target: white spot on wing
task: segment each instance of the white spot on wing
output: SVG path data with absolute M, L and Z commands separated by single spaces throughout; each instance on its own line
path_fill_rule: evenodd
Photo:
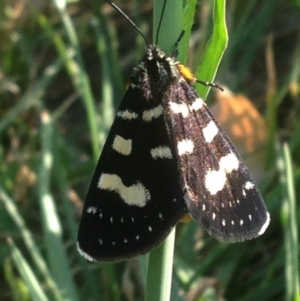
M 140 238 L 137 234 L 136 239 L 136 240 L 140 240 L 138 239 Z
M 206 189 L 210 192 L 211 195 L 215 195 L 218 191 L 220 191 L 224 188 L 226 181 L 226 175 L 224 171 L 225 170 L 214 171 L 216 170 L 210 170 L 212 171 L 208 171 L 205 176 L 205 185 Z
M 211 143 L 217 134 L 218 134 L 219 130 L 214 121 L 212 120 L 205 126 L 207 127 L 204 127 L 202 131 L 203 131 L 204 138 L 207 143 Z
M 128 187 L 123 184 L 121 178 L 114 174 L 108 174 L 102 173 L 99 180 L 98 184 L 98 188 L 111 191 L 118 193 L 122 200 L 127 204 L 131 206 L 132 205 L 140 207 L 144 207 L 150 199 L 150 194 L 148 190 L 139 182 Z
M 233 170 L 237 170 L 239 166 L 239 161 L 235 154 L 231 153 L 227 155 L 222 157 L 220 160 L 220 168 L 224 169 L 227 173 L 229 173 L 233 171 Z
M 212 218 L 214 221 L 216 217 L 216 215 L 213 211 Z
M 169 103 L 170 109 L 171 109 L 173 113 L 178 114 L 182 114 L 182 115 L 184 118 L 188 116 L 189 112 L 187 105 L 183 103 L 179 103 L 171 102 Z
M 163 111 L 163 107 L 160 105 L 159 105 L 153 109 L 149 110 L 146 110 L 143 112 L 142 119 L 147 122 L 153 121 L 151 120 L 157 118 L 162 115 Z
M 196 111 L 202 108 L 203 106 L 203 100 L 201 98 L 197 98 L 192 104 L 191 106 L 194 111 Z
M 223 218 L 222 223 L 222 225 L 225 226 L 226 224 L 226 222 Z
M 241 218 L 240 223 L 241 227 L 244 223 L 244 222 Z
M 166 146 L 160 146 L 155 148 L 154 148 L 150 150 L 151 155 L 153 159 L 161 158 L 165 158 L 172 159 L 172 154 L 170 148 Z
M 134 112 L 127 110 L 123 111 L 118 111 L 117 113 L 117 117 L 119 117 L 125 120 L 131 120 L 136 119 L 138 118 L 138 114 Z
M 112 146 L 114 150 L 123 155 L 127 155 L 126 156 L 130 155 L 130 154 L 132 150 L 132 140 L 130 139 L 125 139 L 122 137 L 118 135 L 116 135 Z
M 152 228 L 153 227 L 149 226 L 148 227 L 149 232 L 152 232 Z
M 255 187 L 255 186 L 252 182 L 248 181 L 247 181 L 244 186 L 245 189 L 248 190 L 249 190 Z
M 194 148 L 194 142 L 193 144 L 192 140 L 186 139 L 183 140 L 178 142 L 177 147 L 178 151 L 178 155 L 180 156 L 184 154 L 192 153 Z
M 95 213 L 97 212 L 97 208 L 92 206 L 90 207 L 88 207 L 86 211 L 88 213 L 96 214 Z
M 232 153 L 231 153 L 224 156 L 220 159 L 219 166 L 220 166 L 219 170 L 210 170 L 206 173 L 205 178 L 205 183 L 206 189 L 211 193 L 209 194 L 215 195 L 217 192 L 222 190 L 225 186 L 227 179 L 227 178 L 226 174 L 238 169 L 239 165 L 239 162 L 237 157 Z

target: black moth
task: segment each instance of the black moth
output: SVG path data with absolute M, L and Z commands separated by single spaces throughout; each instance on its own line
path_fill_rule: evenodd
M 189 213 L 210 235 L 223 242 L 237 242 L 251 239 L 263 234 L 270 222 L 270 218 L 262 198 L 247 168 L 234 147 L 192 85 L 196 80 L 193 74 L 173 57 L 168 56 L 155 45 L 147 45 L 146 53 L 130 77 L 130 84 L 118 110 L 92 179 L 84 207 L 79 229 L 77 246 L 80 254 L 90 261 L 108 261 L 121 260 L 145 253 L 159 245 L 184 214 Z

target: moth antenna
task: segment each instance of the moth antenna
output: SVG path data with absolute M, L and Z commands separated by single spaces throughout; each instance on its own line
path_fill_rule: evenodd
M 217 84 L 213 82 L 210 82 L 199 80 L 197 78 L 196 82 L 202 84 L 202 85 L 211 87 L 219 89 L 220 91 L 224 91 L 224 88 L 223 88 Z
M 163 17 L 165 10 L 167 0 L 165 0 L 163 4 L 162 10 L 160 18 L 158 27 L 157 28 L 156 39 L 155 43 L 157 46 L 158 42 L 158 39 L 159 33 L 161 26 Z
M 149 42 L 138 26 L 120 9 L 117 5 L 110 1 L 106 0 L 107 4 L 108 3 L 117 11 L 129 22 L 142 37 L 147 45 L 151 44 Z

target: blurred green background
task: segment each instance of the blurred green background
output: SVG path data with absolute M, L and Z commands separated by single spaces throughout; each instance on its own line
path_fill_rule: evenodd
M 143 300 L 147 256 L 113 264 L 88 264 L 78 254 L 75 246 L 78 225 L 85 196 L 94 168 L 132 69 L 144 53 L 144 41 L 126 20 L 103 1 L 87 0 L 83 1 L 2 0 L 0 10 L 0 256 L 0 300 Z M 253 173 L 258 174 L 257 180 L 271 215 L 271 224 L 264 235 L 255 240 L 236 244 L 223 244 L 211 238 L 198 227 L 195 222 L 181 223 L 177 226 L 171 300 L 300 300 L 299 287 L 299 226 L 300 206 L 296 204 L 300 194 L 300 40 L 300 2 L 296 0 L 257 0 L 247 1 L 227 0 L 226 13 L 229 41 L 215 81 L 231 90 L 232 94 L 225 92 L 234 102 L 233 108 L 253 112 L 255 118 L 246 126 L 251 133 L 262 133 L 259 143 L 252 148 L 247 146 L 252 136 L 241 143 L 234 128 L 240 126 L 238 114 L 233 112 L 224 115 L 222 95 L 212 90 L 207 100 L 226 127 Z M 183 20 L 193 23 L 187 63 L 194 72 L 199 67 L 197 77 L 202 80 L 200 60 L 212 31 L 213 0 L 183 1 L 185 11 L 191 4 L 196 6 L 195 20 Z M 132 18 L 150 40 L 152 36 L 152 1 L 115 0 L 117 4 Z M 247 160 L 250 155 L 261 154 L 256 161 Z M 236 93 L 245 95 L 246 102 L 237 97 Z

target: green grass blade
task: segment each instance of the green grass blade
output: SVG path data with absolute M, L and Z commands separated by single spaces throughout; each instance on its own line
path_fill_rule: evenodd
M 152 250 L 149 254 L 149 258 L 146 285 L 145 299 L 149 301 L 153 300 L 162 301 L 170 300 L 171 285 L 172 279 L 172 268 L 174 247 L 175 235 L 175 229 L 173 229 L 169 236 L 165 240 L 157 249 Z M 182 30 L 183 9 L 181 0 L 169 1 L 166 4 L 165 10 L 159 32 L 158 29 L 162 12 L 163 1 L 159 0 L 154 1 L 153 16 L 153 43 L 156 43 L 157 33 L 158 32 L 158 46 L 169 54 L 174 50 L 174 46 Z
M 165 301 L 170 300 L 171 285 L 172 277 L 173 259 L 175 236 L 175 227 L 162 245 L 155 249 L 151 251 L 149 256 L 147 278 L 145 300 L 148 301 L 156 300 L 157 301 Z
M 99 127 L 100 135 L 100 144 L 102 148 L 106 137 L 112 123 L 115 115 L 114 100 L 114 88 L 112 84 L 112 76 L 111 71 L 113 67 L 111 63 L 107 58 L 112 51 L 109 47 L 107 40 L 102 33 L 103 31 L 102 24 L 95 19 L 93 19 L 91 23 L 95 33 L 97 44 L 97 49 L 98 53 L 101 63 L 101 75 L 102 73 L 101 88 L 102 93 L 101 122 Z
M 39 271 L 43 276 L 48 287 L 53 296 L 54 300 L 62 300 L 62 298 L 58 288 L 56 284 L 51 276 L 45 261 L 41 255 L 32 235 L 16 206 L 14 201 L 5 193 L 4 189 L 0 185 L 0 198 L 3 202 L 8 213 L 11 217 L 15 223 L 21 236 L 22 237 L 32 259 Z
M 226 28 L 225 8 L 226 0 L 215 0 L 214 4 L 213 17 L 213 32 L 211 37 L 208 42 L 203 55 L 203 58 L 196 72 L 196 77 L 200 80 L 213 82 L 219 65 L 225 50 L 227 46 L 228 41 L 227 26 Z M 202 85 L 197 85 L 196 88 L 200 96 L 205 100 L 211 87 L 209 87 Z
M 46 301 L 50 300 L 46 295 L 43 290 L 42 284 L 39 280 L 35 274 L 33 269 L 28 263 L 18 248 L 17 248 L 12 239 L 8 239 L 8 244 L 10 248 L 13 260 L 17 269 L 25 282 L 31 296 L 32 300 L 37 301 Z
M 5 297 L 6 293 L 10 295 L 10 300 L 16 300 L 20 301 L 22 300 L 26 300 L 26 301 L 30 299 L 30 295 L 29 290 L 26 285 L 24 281 L 20 278 L 20 273 L 16 273 L 16 268 L 13 266 L 16 265 L 12 262 L 11 258 L 6 258 L 3 262 L 3 274 L 7 283 L 10 288 L 10 289 L 5 291 L 7 292 L 2 295 L 2 296 L 5 300 Z
M 86 70 L 85 70 L 80 51 L 79 43 L 77 37 L 76 31 L 66 9 L 66 5 L 65 1 L 59 1 L 53 0 L 54 3 L 59 13 L 65 29 L 67 37 L 69 41 L 69 45 L 66 45 L 62 38 L 52 27 L 49 23 L 49 20 L 41 14 L 37 13 L 37 19 L 40 25 L 45 32 L 51 39 L 60 57 L 61 58 L 77 92 L 81 96 L 86 112 L 91 135 L 93 155 L 94 161 L 97 162 L 100 151 L 98 138 L 97 119 L 97 112 L 95 102 L 90 85 Z
M 171 55 L 172 51 L 174 50 L 174 46 L 180 35 L 183 28 L 183 23 L 182 25 L 183 17 L 183 10 L 182 1 L 178 0 L 167 1 L 161 25 L 159 31 L 158 30 L 159 22 L 161 17 L 163 4 L 165 2 L 160 0 L 154 0 L 153 17 L 153 43 L 156 44 L 156 40 L 158 46 L 162 49 L 168 54 Z
M 294 300 L 299 301 L 300 300 L 299 279 L 299 247 L 298 234 L 296 202 L 294 180 L 293 170 L 293 166 L 289 146 L 284 143 L 283 150 L 281 174 L 281 178 L 282 182 L 285 188 L 285 194 L 282 207 L 282 221 L 284 230 L 285 238 L 285 264 L 286 286 L 286 301 Z
M 52 147 L 53 131 L 53 126 L 51 116 L 46 112 L 42 112 L 41 121 L 42 122 L 41 133 L 42 156 L 40 165 L 39 180 L 38 184 L 39 190 L 39 195 L 45 240 L 48 258 L 52 275 L 54 278 L 63 296 L 67 300 L 78 300 L 74 282 L 73 283 L 72 275 L 67 256 L 65 246 L 62 239 L 62 230 L 58 214 L 57 215 L 56 205 L 50 189 L 50 177 L 53 164 L 53 151 Z
M 174 247 L 174 235 L 175 229 L 159 248 L 150 252 L 149 257 L 146 291 L 146 300 L 169 300 L 172 276 L 173 249 Z M 175 44 L 183 28 L 183 22 L 180 20 L 184 20 L 184 28 L 187 32 L 187 37 L 182 41 L 181 46 L 180 57 L 185 61 L 187 48 L 187 42 L 190 35 L 190 28 L 195 10 L 195 3 L 191 3 L 191 5 L 186 7 L 186 13 L 183 14 L 182 1 L 169 1 L 166 6 L 166 10 L 159 34 L 158 43 L 161 48 L 168 53 L 172 53 Z M 209 80 L 213 79 L 227 44 L 227 31 L 225 21 L 225 1 L 217 0 L 214 7 L 214 28 L 213 35 L 206 49 L 205 58 L 202 65 L 209 75 L 205 80 Z M 161 13 L 163 1 L 156 1 L 154 7 L 154 20 L 153 41 L 156 42 L 156 36 L 159 20 Z M 204 87 L 207 92 L 208 93 L 208 87 Z M 211 62 L 211 56 L 213 56 L 213 62 Z
M 5 116 L 1 117 L 0 124 L 0 133 L 6 129 L 18 116 L 23 113 L 30 109 L 31 107 L 40 105 L 40 102 L 47 90 L 52 81 L 60 70 L 61 70 L 62 64 L 61 60 L 57 60 L 51 65 L 46 68 L 43 74 L 40 79 L 36 81 L 34 85 L 28 89 L 18 102 Z
M 173 229 L 169 236 L 166 239 L 157 249 L 152 250 L 149 254 L 148 270 L 147 273 L 145 299 L 148 301 L 156 300 L 158 301 L 169 300 L 170 298 L 172 275 L 172 268 L 174 247 L 175 235 L 175 229 Z M 168 53 L 172 53 L 175 44 L 182 30 L 182 24 L 181 22 L 183 14 L 183 9 L 181 0 L 171 1 L 167 2 L 159 33 L 158 30 L 162 9 L 163 1 L 159 0 L 154 1 L 153 20 L 153 42 L 156 43 L 156 36 L 158 32 L 158 42 L 159 47 Z M 176 21 L 174 23 L 174 16 L 177 16 Z
M 186 5 L 184 8 L 183 22 L 183 26 L 184 34 L 181 41 L 179 45 L 178 61 L 179 61 L 184 64 L 186 63 L 190 40 L 192 27 L 194 24 L 194 18 L 198 1 L 199 0 L 189 0 L 191 1 L 187 1 Z

